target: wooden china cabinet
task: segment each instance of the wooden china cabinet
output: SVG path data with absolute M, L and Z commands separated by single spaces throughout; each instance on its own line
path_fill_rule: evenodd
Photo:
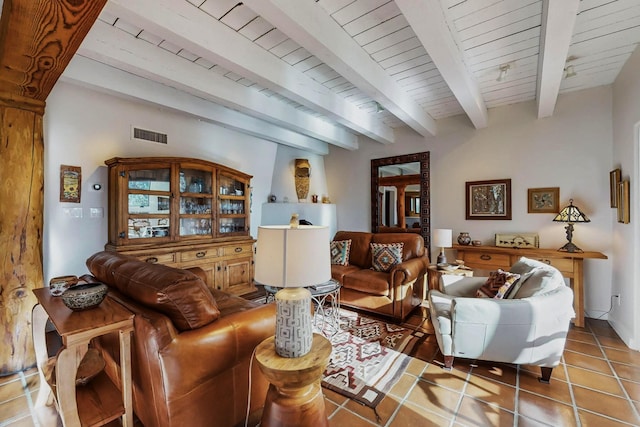
M 109 240 L 106 249 L 134 256 L 146 262 L 158 263 L 179 268 L 200 267 L 206 272 L 208 287 L 240 295 L 254 291 L 253 276 L 253 245 L 256 241 L 249 235 L 250 191 L 251 176 L 225 166 L 199 159 L 172 157 L 121 158 L 116 157 L 105 162 L 109 169 Z

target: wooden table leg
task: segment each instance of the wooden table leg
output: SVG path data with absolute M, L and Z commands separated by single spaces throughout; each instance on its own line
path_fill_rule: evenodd
M 46 325 L 49 317 L 42 306 L 39 304 L 33 308 L 32 315 L 32 333 L 34 348 L 39 376 L 39 389 L 37 398 L 35 403 L 35 407 L 45 407 L 52 391 L 44 375 L 44 366 L 48 359 L 48 352 L 46 342 Z
M 583 278 L 583 259 L 574 258 L 573 263 L 574 270 L 573 273 L 572 285 L 574 294 L 574 308 L 576 315 L 574 322 L 575 326 L 580 327 L 585 327 L 584 314 L 584 292 L 583 285 L 584 287 Z
M 123 422 L 123 427 L 133 427 L 132 389 L 131 378 L 131 330 L 123 331 L 122 329 L 119 333 L 120 342 L 121 374 L 121 378 L 122 394 L 125 411 Z

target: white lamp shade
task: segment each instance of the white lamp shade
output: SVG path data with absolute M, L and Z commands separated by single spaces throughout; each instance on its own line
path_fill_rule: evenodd
M 442 247 L 440 248 L 448 247 L 452 247 L 452 229 L 433 229 L 433 244 L 437 247 Z
M 331 279 L 330 248 L 330 240 L 328 227 L 314 226 L 299 226 L 299 228 L 291 228 L 287 226 L 259 226 L 258 231 L 255 266 L 255 280 L 259 283 L 276 287 L 304 287 L 326 282 Z

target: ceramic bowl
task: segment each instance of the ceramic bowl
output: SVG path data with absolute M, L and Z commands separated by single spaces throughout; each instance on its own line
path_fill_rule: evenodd
M 80 311 L 96 307 L 103 301 L 107 293 L 108 289 L 107 285 L 99 282 L 93 283 L 85 283 L 76 285 L 69 288 L 63 292 L 61 297 L 65 305 L 73 311 Z

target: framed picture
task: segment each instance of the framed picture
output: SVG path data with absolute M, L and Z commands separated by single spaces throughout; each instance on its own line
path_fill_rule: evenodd
M 618 168 L 610 172 L 610 206 L 613 208 L 618 207 L 618 185 L 621 179 L 621 169 Z
M 617 202 L 618 222 L 626 224 L 630 223 L 630 202 L 629 200 L 630 196 L 629 181 L 625 180 L 618 183 Z
M 559 187 L 552 187 L 550 188 L 534 188 L 528 189 L 528 213 L 559 213 Z
M 496 180 L 466 182 L 466 219 L 469 220 L 477 219 L 482 220 L 511 220 L 512 216 L 511 203 L 511 179 L 500 179 Z
M 70 166 L 66 165 L 60 165 L 60 202 L 65 202 L 80 203 L 81 195 L 81 167 Z

